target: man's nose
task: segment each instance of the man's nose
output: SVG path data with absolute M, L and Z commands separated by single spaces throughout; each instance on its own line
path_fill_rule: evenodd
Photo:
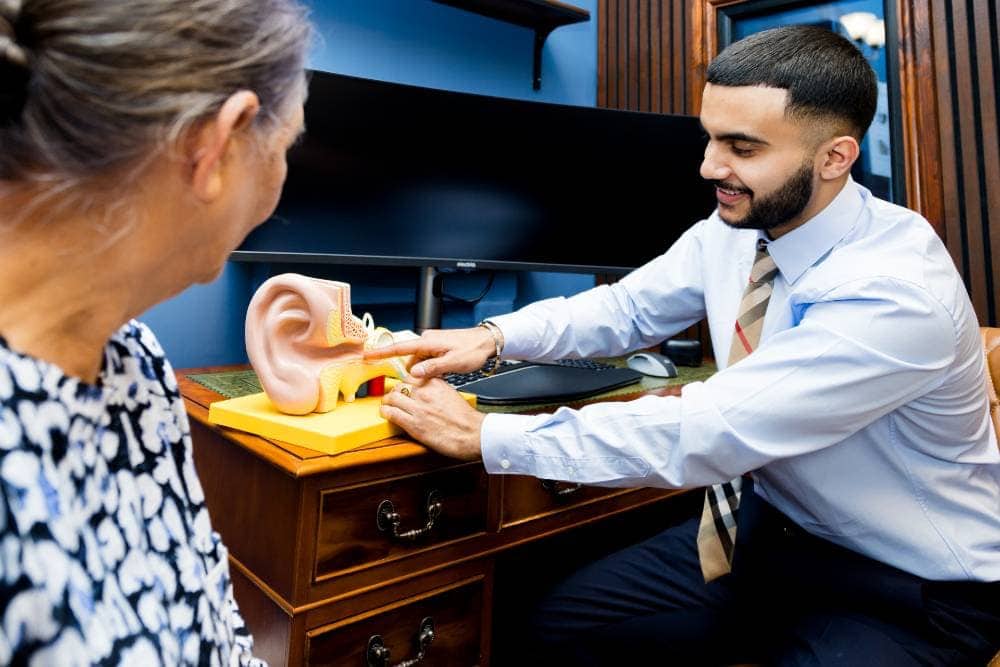
M 706 149 L 700 169 L 700 175 L 707 180 L 723 180 L 730 175 L 730 171 L 727 165 L 722 161 L 718 159 L 718 154 L 710 144 Z

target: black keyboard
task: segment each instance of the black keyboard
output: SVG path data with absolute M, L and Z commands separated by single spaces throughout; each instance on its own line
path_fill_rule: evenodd
M 503 361 L 495 374 L 488 376 L 482 370 L 461 374 L 445 374 L 444 379 L 456 389 L 475 394 L 479 403 L 484 404 L 509 405 L 566 402 L 582 399 L 639 382 L 643 376 L 636 371 L 597 361 L 572 359 L 551 363 L 540 363 Z

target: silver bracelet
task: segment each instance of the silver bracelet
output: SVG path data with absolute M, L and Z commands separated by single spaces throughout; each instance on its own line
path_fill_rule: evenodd
M 499 369 L 504 342 L 502 333 L 496 324 L 488 320 L 484 320 L 477 325 L 488 330 L 493 338 L 495 349 L 494 355 L 488 359 L 484 368 L 484 373 L 488 376 L 492 375 Z

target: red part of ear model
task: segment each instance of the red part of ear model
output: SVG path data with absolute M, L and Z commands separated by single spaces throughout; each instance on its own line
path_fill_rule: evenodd
M 364 327 L 352 316 L 350 302 L 350 286 L 346 283 L 316 279 L 298 274 L 288 273 L 270 278 L 257 290 L 248 307 L 245 330 L 248 357 L 267 395 L 278 409 L 289 414 L 306 414 L 315 410 L 321 399 L 320 377 L 323 370 L 332 363 L 344 363 L 362 358 L 364 342 L 367 334 Z

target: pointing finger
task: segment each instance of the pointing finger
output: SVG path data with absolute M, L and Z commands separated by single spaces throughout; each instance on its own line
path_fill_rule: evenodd
M 364 359 L 382 359 L 395 356 L 403 356 L 417 354 L 429 355 L 434 353 L 427 343 L 419 339 L 415 339 L 392 344 L 387 346 L 364 351 Z

